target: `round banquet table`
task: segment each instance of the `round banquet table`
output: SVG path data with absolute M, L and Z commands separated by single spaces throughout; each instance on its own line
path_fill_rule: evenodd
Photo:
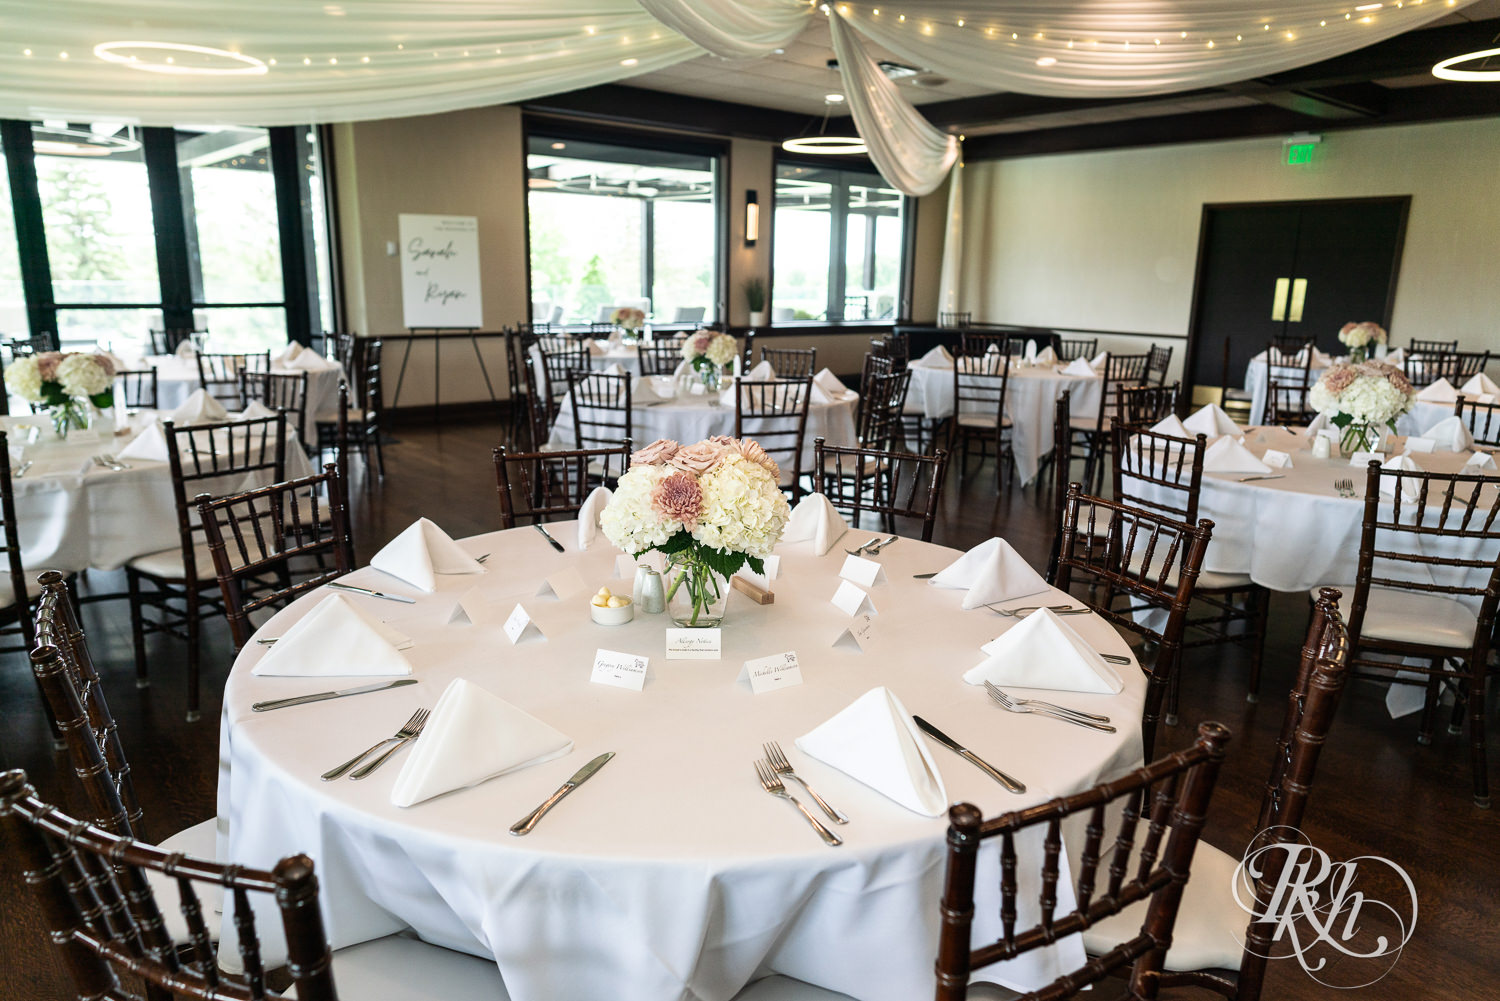
M 1012 444 L 1015 466 L 1023 485 L 1035 478 L 1041 458 L 1051 452 L 1053 445 L 1054 410 L 1057 399 L 1065 392 L 1071 391 L 1070 412 L 1075 417 L 1097 415 L 1103 390 L 1102 376 L 1083 377 L 1064 374 L 1058 365 L 1019 366 L 1013 362 L 1006 392 L 1005 412 L 1012 422 Z M 909 367 L 911 374 L 907 406 L 908 413 L 918 412 L 930 419 L 951 418 L 954 408 L 953 367 L 929 367 L 913 362 Z
M 348 595 L 413 640 L 408 653 L 418 684 L 378 693 L 253 714 L 253 702 L 361 684 L 358 680 L 253 676 L 264 647 L 252 641 L 238 657 L 224 693 L 219 794 L 223 858 L 255 866 L 306 851 L 318 865 L 327 930 L 335 949 L 411 927 L 428 941 L 496 960 L 513 1001 L 592 997 L 646 1001 L 731 998 L 750 981 L 774 971 L 870 1001 L 905 1001 L 931 993 L 947 818 L 920 816 L 794 748 L 794 741 L 878 685 L 1029 786 L 1015 796 L 946 749 L 929 743 L 950 802 L 974 802 L 989 816 L 1072 793 L 1140 764 L 1144 675 L 1124 667 L 1121 694 L 1053 696 L 1124 724 L 1110 735 L 1036 716 L 1006 714 L 960 676 L 983 659 L 978 647 L 1019 620 L 959 608 L 963 591 L 933 588 L 911 576 L 947 566 L 957 552 L 906 538 L 880 554 L 888 579 L 869 592 L 879 612 L 867 651 L 833 645 L 851 619 L 831 604 L 844 549 L 817 558 L 808 542 L 783 545 L 774 605 L 760 606 L 731 591 L 720 661 L 664 660 L 664 616 L 643 614 L 623 627 L 593 625 L 586 594 L 564 601 L 537 595 L 541 580 L 571 567 L 591 591 L 603 583 L 628 590 L 612 573 L 618 552 L 602 538 L 580 553 L 573 522 L 549 526 L 568 551 L 559 555 L 530 527 L 463 540 L 468 552 L 491 554 L 484 575 L 442 577 L 430 596 L 367 566 L 346 579 L 417 599 L 414 606 Z M 389 803 L 404 754 L 362 781 L 320 782 L 319 773 L 390 733 L 462 676 L 564 732 L 576 742 L 571 753 L 402 810 Z M 851 818 L 841 847 L 827 848 L 794 809 L 762 791 L 751 767 L 765 740 L 779 740 L 802 776 Z M 1084 960 L 1076 937 L 978 976 L 1035 988 Z M 457 597 L 475 588 L 502 619 L 521 601 L 546 637 L 509 645 L 498 624 L 449 623 Z M 737 677 L 743 660 L 796 650 L 805 683 L 756 696 Z M 651 657 L 643 692 L 590 684 L 591 664 L 599 647 Z M 609 749 L 617 757 L 521 839 L 506 831 L 592 757 Z M 978 885 L 997 899 L 981 899 L 975 935 L 998 935 L 998 860 L 983 853 Z M 1022 841 L 1021 921 L 1040 889 L 1040 831 L 1034 844 Z M 1107 622 L 1091 615 L 1066 620 L 1102 652 L 1130 653 Z M 278 636 L 327 595 L 307 594 L 267 622 L 259 635 Z M 1066 870 L 1059 907 L 1072 907 Z
M 316 419 L 333 420 L 337 417 L 339 384 L 346 377 L 339 362 L 320 358 L 319 362 L 328 366 L 315 369 L 295 368 L 274 364 L 270 370 L 273 374 L 296 375 L 306 371 L 308 375 L 307 397 L 304 410 L 303 442 L 310 447 L 317 444 Z M 142 364 L 157 369 L 158 407 L 168 413 L 185 402 L 192 393 L 202 387 L 196 360 L 181 358 L 175 355 L 149 356 Z

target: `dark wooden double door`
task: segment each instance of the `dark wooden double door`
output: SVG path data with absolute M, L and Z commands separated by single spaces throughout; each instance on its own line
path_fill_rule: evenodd
M 1239 387 L 1249 359 L 1280 334 L 1304 337 L 1331 354 L 1342 353 L 1336 336 L 1344 323 L 1373 320 L 1389 329 L 1410 196 L 1380 198 L 1217 205 L 1204 206 L 1187 371 L 1193 385 L 1224 386 L 1227 341 L 1227 385 Z

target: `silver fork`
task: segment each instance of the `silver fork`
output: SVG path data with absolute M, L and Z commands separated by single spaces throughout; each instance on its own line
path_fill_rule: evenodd
M 1340 497 L 1353 497 L 1354 485 L 1352 480 L 1346 479 L 1335 480 L 1334 487 L 1338 492 Z
M 991 698 L 1004 709 L 1011 712 L 1026 714 L 1035 713 L 1072 724 L 1105 732 L 1117 732 L 1115 727 L 1036 707 L 1019 705 L 1012 702 L 999 689 L 987 684 L 987 691 Z
M 862 555 L 867 548 L 876 544 L 877 540 L 875 537 L 865 543 L 853 549 L 847 549 L 844 551 L 850 555 Z
M 755 765 L 758 778 L 765 791 L 792 803 L 802 814 L 829 846 L 837 846 L 843 843 L 840 837 L 826 828 L 809 810 L 787 792 L 781 780 L 766 761 L 756 760 Z
M 388 743 L 403 741 L 419 734 L 429 715 L 429 709 L 419 709 L 412 716 L 392 737 L 384 739 L 342 764 L 322 774 L 322 780 L 330 781 L 338 778 L 366 757 Z
M 1060 712 L 1107 724 L 1111 722 L 1109 717 L 1058 705 L 1041 700 L 1016 697 L 1000 690 L 986 679 L 984 682 L 986 689 L 990 691 L 999 692 L 1015 704 L 1037 706 L 1050 711 Z
M 99 466 L 117 471 L 122 470 L 126 470 L 130 468 L 129 464 L 121 463 L 110 454 L 101 454 L 93 456 L 93 461 Z
M 1056 614 L 1087 614 L 1091 609 L 1066 605 L 1052 606 L 1030 606 L 1008 609 L 997 608 L 992 604 L 986 604 L 985 607 L 1001 615 L 1011 617 L 1023 617 L 1040 610 L 1044 607 Z
M 885 539 L 866 548 L 865 555 L 877 555 L 885 547 L 899 541 L 899 537 L 895 535 L 891 535 Z
M 797 781 L 814 800 L 827 816 L 839 825 L 848 823 L 848 817 L 826 802 L 805 780 L 798 776 L 776 741 L 762 743 L 767 760 L 778 775 L 789 777 Z

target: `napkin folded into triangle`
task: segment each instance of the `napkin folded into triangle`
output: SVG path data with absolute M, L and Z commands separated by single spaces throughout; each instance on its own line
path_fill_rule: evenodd
M 260 400 L 252 400 L 248 406 L 241 412 L 234 416 L 234 420 L 250 420 L 276 417 L 277 411 L 265 406 Z
M 1321 431 L 1332 426 L 1327 415 L 1323 413 L 1319 413 L 1307 426 L 1302 432 L 1304 436 L 1310 439 L 1316 437 Z
M 1184 427 L 1193 434 L 1202 433 L 1211 439 L 1223 435 L 1241 435 L 1243 431 L 1218 404 L 1208 404 L 1195 412 L 1182 422 Z
M 181 405 L 171 412 L 167 419 L 179 426 L 222 422 L 228 419 L 227 411 L 206 389 L 200 388 L 192 393 Z
M 1424 402 L 1445 403 L 1454 403 L 1457 398 L 1458 392 L 1446 378 L 1439 379 L 1420 390 L 1417 394 L 1417 400 Z
M 413 646 L 411 640 L 374 617 L 342 595 L 330 593 L 307 615 L 290 628 L 251 669 L 254 675 L 320 677 L 410 675 L 413 669 L 399 651 Z
M 826 554 L 849 529 L 849 525 L 823 493 L 817 492 L 805 496 L 792 511 L 781 536 L 781 543 L 811 541 L 814 545 L 814 552 L 820 556 Z
M 1078 377 L 1094 377 L 1098 374 L 1089 361 L 1081 358 L 1077 358 L 1067 364 L 1063 369 L 1061 374 Z
M 815 375 L 812 385 L 810 402 L 814 404 L 827 405 L 845 398 L 848 394 L 848 389 L 826 366 Z
M 578 517 L 578 545 L 580 550 L 586 549 L 599 533 L 599 518 L 614 495 L 609 488 L 601 486 L 595 488 L 586 498 L 580 509 Z
M 1187 429 L 1181 419 L 1174 414 L 1170 414 L 1165 418 L 1152 425 L 1149 430 L 1155 433 L 1186 439 L 1191 439 L 1195 438 L 1195 433 Z
M 1123 688 L 1122 677 L 1075 630 L 1049 609 L 1043 608 L 1022 620 L 984 648 L 988 656 L 984 662 L 964 674 L 964 680 L 972 686 L 987 681 L 996 685 L 1117 695 Z
M 1469 396 L 1488 396 L 1494 398 L 1500 395 L 1500 387 L 1484 373 L 1480 372 L 1463 384 L 1460 391 Z
M 953 368 L 954 358 L 945 346 L 939 345 L 930 350 L 918 359 L 911 363 L 911 367 L 932 368 Z
M 1108 356 L 1108 351 L 1101 351 L 1088 361 L 1092 370 L 1096 373 L 1102 372 L 1107 364 Z
M 1385 470 L 1419 471 L 1423 468 L 1405 454 L 1392 457 L 1383 462 L 1381 468 Z M 1406 499 L 1415 499 L 1419 493 L 1419 484 L 1415 478 L 1401 477 L 1401 492 Z M 1396 490 L 1396 477 L 1382 477 L 1380 481 L 1380 496 L 1394 497 Z
M 379 551 L 370 561 L 370 565 L 430 593 L 436 589 L 435 574 L 461 574 L 484 573 L 484 567 L 464 551 L 436 524 L 424 517 L 415 522 Z
M 668 400 L 673 397 L 667 392 L 658 390 L 658 386 L 656 380 L 664 377 L 654 376 L 641 376 L 634 380 L 632 386 L 632 402 L 641 404 Z
M 1017 599 L 1049 590 L 1049 585 L 1007 541 L 994 537 L 968 551 L 929 581 L 935 587 L 968 589 L 961 606 L 965 610 Z
M 1203 468 L 1205 472 L 1254 474 L 1271 472 L 1270 467 L 1260 460 L 1235 438 L 1226 435 L 1213 442 L 1205 451 Z
M 303 345 L 296 341 L 291 341 L 282 351 L 272 356 L 271 361 L 274 366 L 285 366 L 300 355 L 305 349 Z
M 184 338 L 179 344 L 174 352 L 175 356 L 184 360 L 192 360 L 196 358 L 197 352 L 195 347 L 190 338 Z
M 1036 365 L 1055 365 L 1058 359 L 1055 352 L 1051 346 L 1049 345 L 1037 353 L 1034 361 Z
M 157 422 L 153 421 L 116 455 L 118 460 L 138 460 L 164 462 L 169 462 L 168 448 L 164 433 Z
M 607 353 L 608 346 L 607 342 L 601 344 L 599 341 L 590 339 L 587 345 L 587 350 L 591 357 L 600 357 Z
M 1434 442 L 1437 447 L 1454 451 L 1461 451 L 1469 449 L 1473 443 L 1472 435 L 1459 416 L 1451 416 L 1439 421 L 1419 437 Z
M 1037 345 L 1034 339 L 1027 339 L 1023 353 L 1023 359 L 1029 364 L 1035 364 L 1037 360 Z
M 459 677 L 451 682 L 440 697 L 418 739 L 412 745 L 391 793 L 391 804 L 406 808 L 450 791 L 466 788 L 503 774 L 560 757 L 573 749 L 571 738 L 479 686 Z
M 904 705 L 888 688 L 875 687 L 831 718 L 794 742 L 801 751 L 843 772 L 913 812 L 930 817 L 941 816 L 948 807 L 946 791 L 938 769 Z
M 769 361 L 763 360 L 750 369 L 743 378 L 747 381 L 765 381 L 777 378 L 777 374 Z
M 284 363 L 284 367 L 290 370 L 314 372 L 331 371 L 337 367 L 337 363 L 325 358 L 316 351 L 304 350 L 288 362 Z
M 601 374 L 618 376 L 627 374 L 626 369 L 618 362 L 613 362 L 601 371 Z

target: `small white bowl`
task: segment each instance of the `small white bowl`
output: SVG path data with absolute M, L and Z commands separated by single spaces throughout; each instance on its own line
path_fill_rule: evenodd
M 592 620 L 598 624 L 608 626 L 622 625 L 631 622 L 634 617 L 635 607 L 632 601 L 623 606 L 615 607 L 603 607 L 591 604 L 590 609 Z

